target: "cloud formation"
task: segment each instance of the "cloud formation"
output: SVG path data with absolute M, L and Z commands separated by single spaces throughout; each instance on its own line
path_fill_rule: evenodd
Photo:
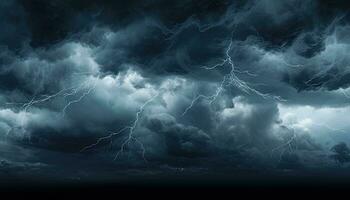
M 347 133 L 350 127 L 343 124 L 348 118 L 349 94 L 349 18 L 346 12 L 347 4 L 343 2 L 287 0 L 283 1 L 187 1 L 165 3 L 161 1 L 103 1 L 70 1 L 12 0 L 0 5 L 0 25 L 5 28 L 0 34 L 0 133 L 1 145 L 12 148 L 0 152 L 0 169 L 11 170 L 13 166 L 37 166 L 49 171 L 59 168 L 72 160 L 95 163 L 86 171 L 103 170 L 96 163 L 104 162 L 106 167 L 144 166 L 148 164 L 156 168 L 165 166 L 211 168 L 219 167 L 254 169 L 303 169 L 332 167 L 337 164 L 329 156 L 333 145 L 348 139 Z M 21 157 L 11 156 L 18 148 L 35 153 Z M 56 155 L 58 160 L 48 159 L 49 155 Z M 67 170 L 75 170 L 75 166 L 67 165 Z

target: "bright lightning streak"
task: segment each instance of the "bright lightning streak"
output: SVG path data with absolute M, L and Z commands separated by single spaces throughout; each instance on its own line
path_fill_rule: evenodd
M 120 149 L 117 153 L 114 159 L 116 160 L 119 156 L 119 155 L 123 153 L 126 145 L 129 145 L 132 140 L 134 140 L 138 143 L 139 143 L 142 150 L 142 156 L 145 161 L 147 161 L 145 157 L 145 149 L 143 143 L 142 143 L 135 137 L 134 136 L 134 132 L 138 125 L 138 124 L 140 117 L 144 110 L 146 106 L 155 100 L 159 95 L 159 93 L 157 93 L 157 94 L 147 101 L 140 107 L 138 112 L 136 114 L 135 120 L 132 125 L 129 129 L 129 133 L 127 138 L 122 144 Z
M 249 86 L 250 84 L 244 81 L 237 76 L 237 74 L 245 74 L 251 76 L 258 76 L 255 74 L 251 73 L 248 71 L 243 71 L 237 70 L 234 63 L 230 53 L 232 49 L 233 43 L 232 39 L 231 39 L 228 46 L 225 51 L 225 59 L 222 59 L 222 61 L 212 66 L 203 66 L 200 68 L 207 70 L 214 70 L 220 67 L 229 66 L 231 71 L 225 75 L 221 83 L 214 94 L 210 96 L 208 96 L 201 94 L 197 95 L 191 102 L 190 104 L 185 110 L 182 115 L 183 116 L 193 107 L 195 103 L 201 99 L 207 99 L 211 104 L 214 102 L 224 89 L 225 86 L 231 86 L 235 87 L 239 89 L 247 94 L 253 93 L 265 99 L 273 99 L 279 101 L 286 101 L 279 96 L 277 96 L 267 93 L 263 93 Z
M 77 99 L 69 101 L 68 102 L 64 107 L 62 111 L 63 115 L 64 116 L 68 107 L 75 103 L 79 102 L 85 97 L 89 94 L 95 89 L 97 83 L 96 79 L 93 84 L 89 83 L 92 81 L 88 80 L 85 80 L 84 82 L 76 86 L 65 88 L 53 94 L 49 95 L 48 94 L 40 95 L 43 97 L 37 99 L 35 95 L 29 102 L 23 103 L 15 103 L 11 102 L 5 104 L 10 105 L 21 105 L 20 109 L 24 111 L 24 112 L 28 112 L 28 109 L 38 104 L 44 103 L 59 97 L 63 97 L 66 98 L 70 96 L 74 96 L 78 94 L 80 92 L 82 92 L 82 96 L 81 94 Z
M 229 72 L 230 85 L 234 86 L 240 89 L 244 92 L 248 94 L 252 93 L 251 92 L 256 94 L 256 95 L 260 96 L 265 99 L 269 98 L 274 99 L 280 101 L 286 101 L 283 99 L 279 96 L 275 96 L 267 93 L 263 93 L 251 87 L 250 87 L 248 83 L 240 79 L 236 74 L 236 73 L 240 71 L 235 69 L 236 68 L 231 56 L 230 55 L 230 50 L 231 52 L 233 42 L 232 39 L 231 39 L 228 47 L 226 51 L 226 59 L 231 69 L 230 74 Z
M 284 153 L 288 150 L 291 152 L 293 152 L 293 150 L 292 145 L 294 141 L 298 139 L 297 135 L 293 128 L 293 134 L 287 141 L 280 145 L 276 147 L 271 150 L 271 155 L 273 155 L 276 151 L 281 150 L 279 157 L 279 162 L 280 162 Z M 335 128 L 329 125 L 325 124 L 321 124 L 313 122 L 311 122 L 310 125 L 319 127 L 324 128 L 332 132 L 345 133 L 347 133 L 348 132 L 342 129 Z
M 195 103 L 201 99 L 204 99 L 208 101 L 210 105 L 214 102 L 224 89 L 224 85 L 226 81 L 226 76 L 225 76 L 220 85 L 216 90 L 215 94 L 214 94 L 210 96 L 203 95 L 201 94 L 197 96 L 193 99 L 191 103 L 185 110 L 182 114 L 182 116 L 185 116 L 189 110 L 193 107 Z
M 63 118 L 66 114 L 66 110 L 73 104 L 78 103 L 81 101 L 95 89 L 97 83 L 97 79 L 95 80 L 93 84 L 91 84 L 91 80 L 87 79 L 80 84 L 76 86 L 68 87 L 70 88 L 65 88 L 53 94 L 49 95 L 47 94 L 41 95 L 41 98 L 37 98 L 35 95 L 29 102 L 23 103 L 5 103 L 8 105 L 19 105 L 22 112 L 22 114 L 27 114 L 29 109 L 34 106 L 40 104 L 51 101 L 52 100 L 56 98 L 62 97 L 66 99 L 67 97 L 71 96 L 75 96 L 79 94 L 80 93 L 82 93 L 77 99 L 68 101 L 68 103 L 63 107 L 62 114 Z M 19 128 L 19 129 L 23 130 L 23 133 L 26 133 L 25 122 L 25 118 L 23 117 L 20 122 L 20 125 L 17 127 L 13 127 L 8 130 L 6 135 L 10 134 L 15 128 Z
M 271 157 L 276 151 L 281 150 L 280 154 L 279 155 L 279 159 L 278 163 L 280 163 L 282 159 L 282 157 L 287 150 L 290 150 L 288 151 L 293 152 L 292 144 L 297 138 L 297 136 L 295 132 L 293 132 L 293 134 L 287 141 L 280 145 L 276 147 L 271 150 Z
M 90 149 L 95 147 L 105 140 L 109 140 L 110 138 L 110 141 L 113 137 L 122 133 L 126 130 L 131 129 L 131 127 L 129 126 L 127 126 L 123 128 L 117 132 L 112 132 L 108 135 L 100 138 L 98 138 L 96 142 L 81 149 L 80 152 L 83 152 Z
M 63 118 L 66 114 L 66 110 L 73 104 L 78 103 L 84 98 L 88 95 L 95 89 L 97 84 L 97 80 L 95 80 L 93 84 L 91 85 L 93 86 L 88 87 L 88 90 L 82 93 L 82 95 L 78 98 L 74 100 L 68 102 L 64 107 L 62 111 Z M 72 94 L 66 94 L 65 97 L 69 96 Z M 75 95 L 77 92 L 77 90 L 75 90 L 74 93 Z
M 9 105 L 19 105 L 21 110 L 27 113 L 30 108 L 36 105 L 43 103 L 48 102 L 56 98 L 62 97 L 65 98 L 79 96 L 72 100 L 68 101 L 65 105 L 62 110 L 62 116 L 65 117 L 67 111 L 72 105 L 80 102 L 96 88 L 97 84 L 97 78 L 92 82 L 89 78 L 80 84 L 76 86 L 65 88 L 55 93 L 50 95 L 46 94 L 42 95 L 41 94 L 42 98 L 37 98 L 34 96 L 29 102 L 23 103 L 6 103 Z M 119 150 L 114 159 L 116 159 L 124 152 L 126 147 L 133 141 L 137 143 L 140 147 L 142 151 L 142 157 L 146 162 L 145 154 L 146 150 L 142 142 L 134 136 L 134 133 L 137 128 L 139 121 L 144 110 L 146 106 L 155 100 L 159 96 L 159 92 L 157 94 L 143 104 L 141 106 L 136 114 L 135 120 L 132 122 L 131 126 L 127 126 L 123 128 L 117 132 L 112 132 L 107 136 L 99 138 L 95 143 L 87 146 L 82 149 L 81 148 L 81 152 L 85 151 L 94 147 L 101 143 L 102 141 L 110 139 L 112 143 L 113 137 L 122 133 L 128 130 L 128 135 L 126 140 L 122 144 Z M 15 128 L 13 127 L 8 130 L 6 135 L 10 134 L 11 131 Z M 21 127 L 24 128 L 24 122 L 23 120 Z
M 134 136 L 134 133 L 137 128 L 139 121 L 142 116 L 141 116 L 144 111 L 146 106 L 151 103 L 158 97 L 160 93 L 158 93 L 142 104 L 139 109 L 137 113 L 136 112 L 135 120 L 133 121 L 131 126 L 127 126 L 123 128 L 117 132 L 113 132 L 106 136 L 99 138 L 98 138 L 96 142 L 81 149 L 81 152 L 85 151 L 97 146 L 97 145 L 106 140 L 110 140 L 112 141 L 114 136 L 119 135 L 126 131 L 126 130 L 130 130 L 128 132 L 127 139 L 122 143 L 120 148 L 116 155 L 115 154 L 114 160 L 115 160 L 123 153 L 124 153 L 126 147 L 133 141 L 135 141 L 140 147 L 142 151 L 142 157 L 146 163 L 148 161 L 147 160 L 145 156 L 146 150 L 143 144 L 138 138 Z

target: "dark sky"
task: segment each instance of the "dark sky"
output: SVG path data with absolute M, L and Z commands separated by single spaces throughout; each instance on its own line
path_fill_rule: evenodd
M 285 0 L 281 1 L 267 0 L 203 0 L 163 1 L 159 0 L 129 1 L 99 0 L 9 0 L 0 2 L 0 175 L 5 182 L 13 177 L 20 179 L 42 178 L 46 180 L 79 181 L 95 180 L 108 181 L 123 180 L 127 177 L 161 176 L 179 174 L 205 176 L 217 173 L 234 175 L 242 171 L 248 175 L 251 171 L 258 173 L 267 172 L 280 175 L 286 172 L 294 174 L 312 171 L 324 171 L 329 174 L 348 169 L 350 133 L 350 17 L 348 13 L 350 6 L 347 0 Z

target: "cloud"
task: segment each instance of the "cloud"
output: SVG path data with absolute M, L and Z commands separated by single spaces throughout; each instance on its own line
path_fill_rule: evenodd
M 324 130 L 348 130 L 346 123 L 349 97 L 348 64 L 349 36 L 348 17 L 342 12 L 345 5 L 340 2 L 290 0 L 278 2 L 268 0 L 256 1 L 199 1 L 163 2 L 159 1 L 127 2 L 106 1 L 102 3 L 95 1 L 55 1 L 46 2 L 38 0 L 22 1 L 0 2 L 0 25 L 8 28 L 0 33 L 0 137 L 4 145 L 14 146 L 36 152 L 28 159 L 40 162 L 55 154 L 57 160 L 49 159 L 54 168 L 75 159 L 81 161 L 90 156 L 94 167 L 85 170 L 102 169 L 95 165 L 100 161 L 112 168 L 116 165 L 106 160 L 115 157 L 124 143 L 125 147 L 117 167 L 128 165 L 140 166 L 143 154 L 153 165 L 179 165 L 207 167 L 225 166 L 229 163 L 234 167 L 263 168 L 302 169 L 325 162 L 322 167 L 329 165 L 329 146 L 347 139 L 347 136 L 330 135 Z M 6 158 L 0 168 L 7 168 L 8 164 L 28 161 L 10 156 Z M 78 151 L 95 144 L 78 155 Z M 328 5 L 330 10 L 326 15 L 324 10 Z
M 210 136 L 201 130 L 195 127 L 189 126 L 185 126 L 176 122 L 175 118 L 165 115 L 156 115 L 148 118 L 147 128 L 156 133 L 160 135 L 163 139 L 165 143 L 166 147 L 166 152 L 170 155 L 177 156 L 192 157 L 203 156 L 207 155 L 210 151 Z
M 0 34 L 0 46 L 5 46 L 13 50 L 19 49 L 22 45 L 28 41 L 31 35 L 28 29 L 28 25 L 25 21 L 27 16 L 23 7 L 15 0 L 11 0 L 0 3 L 0 25 L 3 29 Z

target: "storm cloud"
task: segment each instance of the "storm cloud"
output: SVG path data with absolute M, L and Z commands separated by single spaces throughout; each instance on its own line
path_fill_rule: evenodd
M 68 179 L 100 176 L 121 176 L 112 171 L 133 168 L 141 174 L 182 169 L 198 171 L 205 169 L 212 170 L 218 168 L 229 170 L 245 169 L 294 170 L 327 169 L 332 170 L 339 165 L 332 158 L 332 147 L 338 143 L 347 144 L 349 139 L 350 56 L 350 28 L 347 1 L 309 1 L 295 0 L 227 1 L 223 0 L 207 1 L 188 0 L 167 2 L 163 1 L 72 1 L 13 0 L 0 3 L 0 132 L 0 177 L 21 169 L 25 178 L 30 174 L 49 174 L 57 168 Z M 74 166 L 74 160 L 81 163 Z

